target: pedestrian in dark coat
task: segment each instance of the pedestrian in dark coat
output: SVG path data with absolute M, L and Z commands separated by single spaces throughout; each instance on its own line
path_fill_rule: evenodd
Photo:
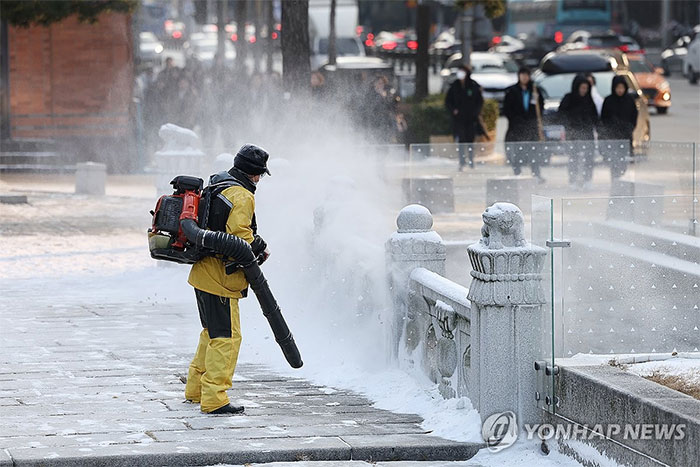
M 446 95 L 445 104 L 452 118 L 453 128 L 453 132 L 455 139 L 458 143 L 473 143 L 477 133 L 477 127 L 484 100 L 481 92 L 480 85 L 470 78 L 471 72 L 469 67 L 462 65 L 457 72 L 457 79 L 452 83 Z M 460 144 L 459 151 L 459 168 L 461 171 L 466 164 L 464 154 L 464 146 Z M 469 164 L 473 169 L 473 151 L 469 151 Z
M 508 120 L 508 128 L 505 138 L 505 142 L 531 142 L 540 140 L 540 134 L 537 105 L 539 107 L 540 119 L 544 108 L 544 100 L 541 93 L 535 91 L 531 77 L 530 68 L 522 67 L 518 73 L 518 83 L 508 88 L 504 99 L 503 110 Z M 539 150 L 532 151 L 531 146 L 506 145 L 507 160 L 512 166 L 515 175 L 520 175 L 522 166 L 530 164 L 533 176 L 537 177 L 540 182 L 544 182 L 540 172 L 541 159 Z M 521 146 L 525 149 L 520 150 Z
M 612 144 L 612 150 L 605 154 L 606 160 L 610 163 L 612 179 L 618 178 L 625 172 L 630 149 L 632 147 L 633 133 L 637 122 L 638 112 L 634 97 L 628 94 L 628 84 L 624 76 L 618 76 L 613 77 L 611 95 L 605 98 L 602 108 L 599 133 L 602 139 L 611 140 L 623 140 L 629 142 L 629 146 L 621 147 L 617 144 Z
M 598 114 L 591 95 L 590 83 L 583 74 L 579 74 L 573 79 L 571 92 L 565 95 L 560 104 L 558 111 L 559 116 L 565 128 L 567 141 L 592 141 L 594 137 L 594 130 L 598 120 Z M 594 152 L 592 145 L 580 145 L 569 157 L 569 164 L 568 168 L 570 184 L 580 187 L 589 187 L 593 176 Z M 582 169 L 578 168 L 582 165 Z

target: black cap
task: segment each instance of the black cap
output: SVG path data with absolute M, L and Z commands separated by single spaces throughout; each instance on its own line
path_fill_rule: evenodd
M 244 144 L 237 153 L 234 159 L 234 167 L 249 175 L 261 175 L 264 173 L 271 175 L 267 167 L 267 162 L 269 158 L 269 153 L 257 145 L 251 144 Z

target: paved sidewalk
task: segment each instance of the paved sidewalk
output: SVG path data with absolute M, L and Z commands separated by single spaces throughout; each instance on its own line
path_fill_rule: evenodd
M 368 400 L 349 391 L 313 385 L 301 379 L 278 376 L 261 366 L 240 365 L 230 399 L 246 406 L 246 416 L 211 416 L 202 414 L 197 405 L 183 402 L 184 374 L 192 348 L 180 345 L 190 326 L 186 307 L 160 304 L 118 302 L 93 305 L 88 303 L 65 306 L 51 303 L 55 297 L 44 295 L 35 297 L 32 308 L 13 309 L 7 297 L 15 296 L 20 304 L 25 301 L 21 285 L 15 290 L 4 286 L 0 324 L 3 351 L 0 355 L 0 465 L 81 465 L 88 459 L 95 465 L 195 465 L 305 460 L 466 460 L 477 452 L 479 445 L 452 442 L 427 435 L 419 425 L 422 420 L 418 416 L 394 413 L 373 408 Z
M 0 220 L 3 247 L 0 253 L 0 466 L 77 465 L 123 466 L 240 464 L 308 460 L 432 461 L 469 459 L 479 450 L 480 445 L 449 441 L 432 436 L 420 427 L 421 417 L 376 409 L 365 397 L 342 389 L 318 386 L 299 378 L 278 375 L 264 367 L 249 363 L 239 365 L 230 398 L 247 407 L 245 416 L 213 416 L 200 413 L 199 406 L 183 402 L 184 378 L 199 332 L 193 300 L 181 299 L 192 294 L 179 268 L 156 268 L 148 257 L 143 216 L 153 201 L 146 198 L 95 198 L 53 193 L 41 194 L 30 191 L 29 205 L 2 206 Z

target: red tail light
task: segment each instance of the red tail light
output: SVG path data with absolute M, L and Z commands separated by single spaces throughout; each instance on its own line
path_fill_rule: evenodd
M 624 44 L 618 47 L 618 49 L 624 52 L 628 52 L 629 50 L 629 46 Z
M 418 48 L 418 44 L 417 41 L 408 41 L 407 43 L 407 47 L 411 50 L 415 50 Z
M 563 42 L 563 33 L 560 31 L 556 31 L 554 35 L 554 41 L 559 44 Z
M 501 36 L 494 36 L 492 39 L 492 44 L 496 45 L 501 43 L 502 41 L 502 40 Z
M 278 38 L 278 34 L 277 32 L 273 32 L 271 36 L 273 40 L 276 40 Z
M 236 33 L 233 33 L 230 37 L 232 41 L 236 42 L 238 38 L 238 37 Z
M 374 40 L 368 38 L 365 42 L 365 46 L 370 47 L 374 47 L 375 45 L 375 44 Z
M 182 36 L 182 32 L 178 30 L 177 30 L 172 33 L 172 37 L 175 39 L 180 39 Z
M 376 37 L 375 36 L 373 33 L 368 33 L 367 35 L 367 39 L 372 40 Z
M 252 44 L 256 43 L 256 37 L 254 36 L 252 36 L 249 38 L 249 42 Z
M 356 35 L 361 35 L 364 30 L 363 26 L 359 25 L 355 27 Z
M 392 50 L 396 48 L 398 44 L 394 41 L 387 41 L 389 42 L 385 42 L 382 44 L 382 48 L 386 50 Z

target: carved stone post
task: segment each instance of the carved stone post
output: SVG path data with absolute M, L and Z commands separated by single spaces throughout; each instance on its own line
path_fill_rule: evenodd
M 154 161 L 156 173 L 156 188 L 158 196 L 173 193 L 169 182 L 177 175 L 201 176 L 202 161 L 205 154 L 199 149 L 200 141 L 196 133 L 191 130 L 179 127 L 169 123 L 161 126 L 159 130 L 159 136 L 164 142 L 164 147 L 154 154 Z
M 482 239 L 467 248 L 472 267 L 472 281 L 468 296 L 472 307 L 472 363 L 478 373 L 476 377 L 478 383 L 477 394 L 471 394 L 472 401 L 484 420 L 494 413 L 512 411 L 516 414 L 519 425 L 541 421 L 535 398 L 536 384 L 534 362 L 542 357 L 541 353 L 542 327 L 545 298 L 542 282 L 542 269 L 547 250 L 525 242 L 523 217 L 519 208 L 511 203 L 496 203 L 483 213 Z
M 398 347 L 404 327 L 404 322 L 407 316 L 408 304 L 408 283 L 411 272 L 416 268 L 422 267 L 441 275 L 445 273 L 446 248 L 439 234 L 432 230 L 433 220 L 432 215 L 426 207 L 416 204 L 405 206 L 397 217 L 397 230 L 386 243 L 387 267 L 389 278 L 389 285 L 393 300 L 394 320 L 392 327 L 392 355 L 395 359 L 398 355 Z

